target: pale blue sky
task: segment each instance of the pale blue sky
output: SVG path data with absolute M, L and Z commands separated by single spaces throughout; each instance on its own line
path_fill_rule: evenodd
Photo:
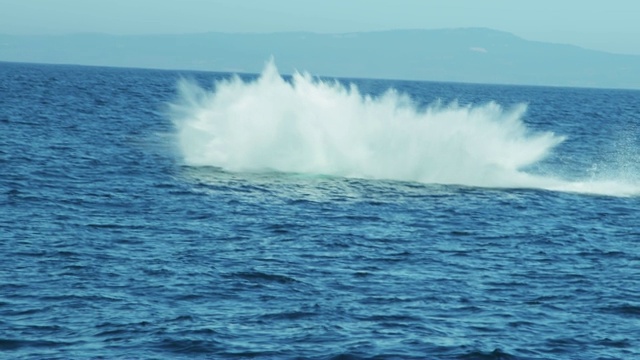
M 510 32 L 526 39 L 579 45 L 584 47 L 618 53 L 640 54 L 640 0 L 634 0 L 364 0 L 0 0 L 0 34 L 56 34 L 86 32 L 121 34 L 187 33 L 216 31 L 231 32 L 267 32 L 290 31 L 332 32 L 336 33 L 392 29 L 425 28 L 486 27 Z

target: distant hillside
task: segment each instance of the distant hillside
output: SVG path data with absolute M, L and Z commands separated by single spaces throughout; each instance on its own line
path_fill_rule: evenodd
M 185 35 L 121 36 L 98 34 L 83 34 L 60 36 L 18 36 L 0 35 L 0 61 L 79 64 L 130 67 L 224 71 L 256 73 L 273 54 L 282 73 L 290 73 L 297 69 L 325 76 L 516 84 L 627 88 L 640 89 L 640 56 L 613 54 L 585 49 L 574 46 L 528 41 L 508 33 L 487 29 L 471 28 L 438 30 L 405 30 L 340 34 L 293 33 L 251 34 L 212 33 Z

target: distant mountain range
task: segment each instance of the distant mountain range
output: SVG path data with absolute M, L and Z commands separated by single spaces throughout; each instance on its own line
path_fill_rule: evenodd
M 24 36 L 0 35 L 0 61 L 111 66 L 255 73 L 260 72 L 266 61 L 273 56 L 279 69 L 286 74 L 296 70 L 307 71 L 314 75 L 338 77 L 395 79 L 514 84 L 640 89 L 640 56 L 614 54 L 586 49 L 575 46 L 528 41 L 509 33 L 481 28 L 433 30 L 402 30 L 338 34 L 324 34 L 297 32 L 258 34 L 228 33 L 211 33 L 180 35 L 119 36 L 100 34 L 85 34 L 46 36 Z

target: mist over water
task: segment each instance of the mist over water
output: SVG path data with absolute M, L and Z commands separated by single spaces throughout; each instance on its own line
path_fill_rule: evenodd
M 295 73 L 289 82 L 282 78 L 271 60 L 256 80 L 246 81 L 236 77 L 216 83 L 214 91 L 207 91 L 194 82 L 183 80 L 179 82 L 179 98 L 171 104 L 171 117 L 177 127 L 179 147 L 186 163 L 195 166 L 212 166 L 235 172 L 272 171 L 360 178 L 411 181 L 438 184 L 450 184 L 485 187 L 528 188 L 624 196 L 640 194 L 640 185 L 632 180 L 608 179 L 563 180 L 561 174 L 534 174 L 528 169 L 544 160 L 565 137 L 549 131 L 532 131 L 522 120 L 527 108 L 524 103 L 506 109 L 493 101 L 475 106 L 436 102 L 426 106 L 420 106 L 409 96 L 391 88 L 378 97 L 364 94 L 354 85 L 345 86 L 338 82 L 315 79 L 306 73 Z

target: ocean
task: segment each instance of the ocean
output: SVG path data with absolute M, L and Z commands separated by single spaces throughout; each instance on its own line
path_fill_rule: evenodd
M 282 77 L 271 61 L 260 75 L 6 63 L 0 64 L 0 359 L 629 359 L 640 358 L 640 91 L 322 78 L 302 73 Z

